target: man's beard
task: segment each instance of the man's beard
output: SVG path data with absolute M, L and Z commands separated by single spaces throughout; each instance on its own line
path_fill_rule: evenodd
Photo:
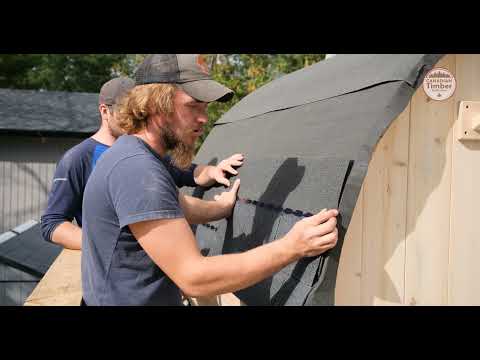
M 185 143 L 182 139 L 178 137 L 170 127 L 167 125 L 161 128 L 162 134 L 162 140 L 166 150 L 169 152 L 175 166 L 180 169 L 185 170 L 189 168 L 191 164 L 195 154 L 195 144 L 189 145 Z

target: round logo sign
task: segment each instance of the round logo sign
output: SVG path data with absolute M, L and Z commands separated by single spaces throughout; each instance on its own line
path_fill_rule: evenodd
M 440 101 L 449 99 L 454 93 L 456 88 L 456 82 L 455 78 L 447 69 L 441 68 L 434 68 L 427 73 L 424 79 L 423 84 L 423 89 L 427 96 L 434 100 Z

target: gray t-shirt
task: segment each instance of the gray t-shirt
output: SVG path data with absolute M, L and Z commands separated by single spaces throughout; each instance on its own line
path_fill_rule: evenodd
M 83 297 L 87 305 L 181 305 L 181 295 L 179 289 L 149 257 L 132 234 L 127 225 L 147 220 L 185 217 L 178 202 L 178 189 L 163 160 L 147 144 L 136 136 L 121 136 L 110 149 L 105 152 L 98 162 L 86 185 L 83 201 L 82 254 L 81 264 Z

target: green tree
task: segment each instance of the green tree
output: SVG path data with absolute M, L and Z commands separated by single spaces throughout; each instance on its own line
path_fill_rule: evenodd
M 102 84 L 129 66 L 125 54 L 5 54 L 0 56 L 0 87 L 27 89 L 36 89 L 65 91 L 98 92 Z
M 37 64 L 41 61 L 41 55 L 34 55 L 2 54 L 0 57 L 0 87 L 5 88 L 30 88 L 29 85 L 28 72 Z

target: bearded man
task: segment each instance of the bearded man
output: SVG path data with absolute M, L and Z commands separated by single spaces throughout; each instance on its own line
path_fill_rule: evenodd
M 270 276 L 287 265 L 305 256 L 316 256 L 335 246 L 338 237 L 336 225 L 337 209 L 326 210 L 298 222 L 283 238 L 243 253 L 206 257 L 201 254 L 189 224 L 205 223 L 229 217 L 235 204 L 240 181 L 236 180 L 229 190 L 216 197 L 215 201 L 207 201 L 180 194 L 174 180 L 165 163 L 164 156 L 169 152 L 176 166 L 186 169 L 190 166 L 194 153 L 194 146 L 208 120 L 206 111 L 209 102 L 229 100 L 234 94 L 231 90 L 212 80 L 202 58 L 196 55 L 156 54 L 147 56 L 135 74 L 135 86 L 123 100 L 119 112 L 119 125 L 126 133 L 99 160 L 85 188 L 83 211 L 82 291 L 85 305 L 182 305 L 181 292 L 190 297 L 205 297 L 232 292 L 252 285 Z
M 101 88 L 99 95 L 100 128 L 95 134 L 68 150 L 60 160 L 57 165 L 48 199 L 48 204 L 41 218 L 42 235 L 45 240 L 58 244 L 68 249 L 78 250 L 82 249 L 82 205 L 84 190 L 90 175 L 98 160 L 103 154 L 124 132 L 118 125 L 118 111 L 121 100 L 135 85 L 132 79 L 125 77 L 117 77 L 106 82 Z M 194 164 L 185 169 L 180 169 L 174 166 L 170 156 L 165 156 L 165 160 L 175 182 L 178 187 L 189 186 L 208 186 L 217 182 L 227 186 L 231 185 L 226 175 L 238 173 L 232 166 L 242 166 L 243 155 L 236 154 L 221 161 L 217 166 Z

